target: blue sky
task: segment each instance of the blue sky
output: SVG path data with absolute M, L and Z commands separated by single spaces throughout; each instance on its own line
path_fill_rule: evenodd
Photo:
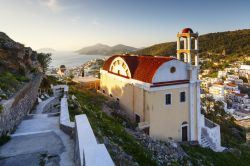
M 0 0 L 0 30 L 8 34 L 11 38 L 35 49 L 46 47 L 53 48 L 57 50 L 74 50 L 97 43 L 102 43 L 111 45 L 120 44 L 120 43 L 137 47 L 142 47 L 163 42 L 174 41 L 178 31 L 185 27 L 190 27 L 202 34 L 213 32 L 242 29 L 250 28 L 250 1 L 246 0 L 206 0 L 193 0 L 185 1 L 181 0 L 177 1 L 173 0 Z

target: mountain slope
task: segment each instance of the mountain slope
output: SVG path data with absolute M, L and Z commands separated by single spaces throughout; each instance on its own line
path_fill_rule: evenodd
M 230 55 L 250 55 L 250 29 L 246 29 L 242 30 L 211 33 L 199 36 L 199 45 L 200 51 L 202 55 L 209 54 L 225 54 L 229 56 Z M 166 42 L 168 43 L 163 43 L 154 45 L 137 51 L 134 53 L 138 54 L 143 55 L 141 54 L 148 55 L 175 55 L 176 53 L 176 42 Z
M 110 50 L 110 46 L 102 44 L 96 44 L 96 45 L 85 47 L 77 51 L 76 52 L 80 54 L 93 55 L 97 55 L 102 54 L 100 55 L 108 54 L 106 53 Z
M 41 65 L 39 61 L 39 54 L 38 54 L 29 47 L 25 47 L 24 45 L 14 41 L 10 38 L 4 33 L 0 31 L 0 101 L 9 97 L 14 94 L 16 90 L 22 86 L 22 83 L 27 81 L 32 78 L 35 74 L 39 73 L 42 69 Z
M 92 46 L 86 47 L 85 47 L 77 51 L 76 52 L 80 54 L 91 55 L 110 55 L 118 53 L 122 53 L 131 52 L 137 50 L 137 48 L 132 47 L 120 44 L 118 45 L 114 45 L 116 46 L 111 47 L 107 45 L 101 44 L 97 44 Z

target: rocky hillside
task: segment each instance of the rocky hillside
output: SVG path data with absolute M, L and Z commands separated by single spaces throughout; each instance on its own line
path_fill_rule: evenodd
M 34 51 L 29 47 L 25 47 L 24 45 L 17 42 L 8 37 L 5 33 L 1 32 L 0 33 L 0 100 L 5 99 L 9 97 L 14 94 L 16 90 L 17 90 L 21 87 L 23 83 L 28 81 L 37 73 L 42 71 L 42 67 L 38 59 L 38 53 Z
M 243 30 L 231 31 L 212 33 L 207 34 L 199 36 L 199 47 L 201 52 L 203 56 L 212 55 L 223 55 L 228 57 L 232 55 L 250 55 L 250 29 L 247 29 Z M 136 54 L 153 55 L 175 55 L 176 53 L 176 42 L 167 42 L 165 43 L 157 44 L 137 51 L 135 52 Z
M 86 47 L 85 47 L 77 51 L 76 52 L 80 54 L 87 55 L 110 55 L 114 54 L 121 53 L 131 52 L 137 50 L 137 48 L 132 47 L 120 44 L 113 46 L 112 47 L 107 45 L 101 44 L 97 44 L 92 46 Z

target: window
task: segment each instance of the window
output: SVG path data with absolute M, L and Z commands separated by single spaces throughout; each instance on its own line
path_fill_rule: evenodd
M 126 68 L 126 64 L 124 63 L 123 62 L 122 66 L 125 70 Z
M 166 105 L 170 105 L 171 103 L 171 94 L 166 94 L 165 97 L 166 101 L 165 99 Z
M 180 102 L 185 102 L 186 101 L 186 97 L 185 92 L 181 92 L 180 95 Z
M 170 70 L 171 73 L 175 73 L 176 69 L 175 67 L 171 67 Z

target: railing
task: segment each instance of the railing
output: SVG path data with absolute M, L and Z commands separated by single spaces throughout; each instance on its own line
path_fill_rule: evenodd
M 54 86 L 54 90 L 64 87 L 64 96 L 61 100 L 60 126 L 61 129 L 66 133 L 70 135 L 75 134 L 73 137 L 75 137 L 75 165 L 78 166 L 114 166 L 114 164 L 104 144 L 98 144 L 98 142 L 97 142 L 93 131 L 86 115 L 83 115 L 85 114 L 75 116 L 75 123 L 71 122 L 70 122 L 68 106 L 67 97 L 68 87 L 63 85 L 55 87 Z
M 204 119 L 205 121 L 205 126 L 209 128 L 213 128 L 219 125 L 217 125 L 217 124 L 206 118 Z
M 204 115 L 201 115 L 201 122 L 202 132 L 204 136 L 208 139 L 210 143 L 214 144 L 216 149 L 214 150 L 219 151 L 220 151 L 221 147 L 221 142 L 220 127 L 219 125 L 206 118 L 204 118 Z
M 86 115 L 78 115 L 76 116 L 75 117 L 76 137 L 75 154 L 75 162 L 77 166 L 114 166 L 114 164 L 104 144 L 98 144 L 96 140 L 95 136 Z
M 74 122 L 71 122 L 70 119 L 68 108 L 68 104 L 66 96 L 65 98 L 64 96 L 61 100 L 60 118 L 60 127 L 64 132 L 72 137 L 74 137 L 74 134 L 73 134 L 75 126 Z

